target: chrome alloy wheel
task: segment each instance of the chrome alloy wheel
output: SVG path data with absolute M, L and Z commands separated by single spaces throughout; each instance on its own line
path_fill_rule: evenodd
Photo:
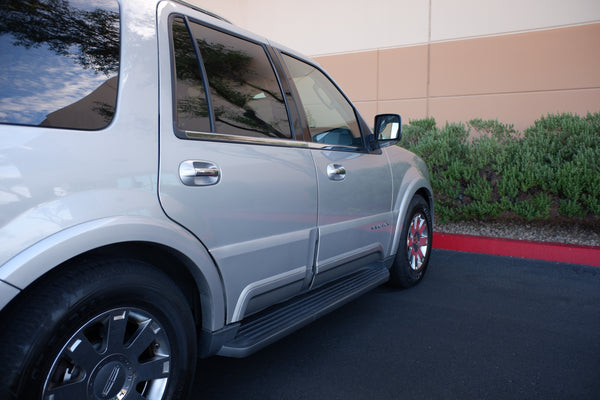
M 170 345 L 165 331 L 152 315 L 142 310 L 131 308 L 120 308 L 105 312 L 91 319 L 69 338 L 55 359 L 45 382 L 42 399 L 47 400 L 76 399 L 105 399 L 116 400 L 141 399 L 160 400 L 164 394 L 170 374 L 171 352 Z
M 412 270 L 417 271 L 422 267 L 427 255 L 429 240 L 429 232 L 427 220 L 425 216 L 422 212 L 419 212 L 414 215 L 409 227 L 407 237 L 407 253 L 409 264 Z

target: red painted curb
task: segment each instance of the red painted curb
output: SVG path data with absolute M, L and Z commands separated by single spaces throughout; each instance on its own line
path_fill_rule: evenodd
M 525 241 L 509 239 L 485 237 L 457 234 L 451 234 L 439 232 L 434 232 L 432 244 L 434 248 L 449 250 L 526 258 L 532 259 L 599 266 L 600 268 L 600 247 L 592 246 L 570 245 L 564 244 L 533 241 Z

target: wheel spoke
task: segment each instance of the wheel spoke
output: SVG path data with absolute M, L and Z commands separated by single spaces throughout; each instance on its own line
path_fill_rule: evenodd
M 427 229 L 427 224 L 425 219 L 421 217 L 419 217 L 420 220 L 419 233 L 421 235 L 425 234 Z
M 75 364 L 88 373 L 90 373 L 94 367 L 100 360 L 101 356 L 89 341 L 86 336 L 80 333 L 73 337 L 63 354 L 72 360 Z
M 60 385 L 53 388 L 45 391 L 44 395 L 43 400 L 50 400 L 48 399 L 57 400 L 83 399 L 87 398 L 87 385 L 85 380 L 82 381 Z
M 108 327 L 108 340 L 107 340 L 109 352 L 119 351 L 123 348 L 125 335 L 127 324 L 127 311 L 117 313 L 113 314 L 109 320 Z
M 154 325 L 150 319 L 148 319 L 142 323 L 133 337 L 130 343 L 126 348 L 126 352 L 129 354 L 130 359 L 136 359 L 148 348 L 151 343 L 155 340 L 157 332 L 154 331 Z M 157 330 L 161 328 L 156 327 Z
M 168 377 L 170 373 L 170 357 L 166 356 L 160 356 L 155 359 L 144 363 L 139 364 L 137 371 L 137 378 L 138 382 L 147 381 L 156 379 L 160 379 Z
M 423 255 L 422 249 L 423 248 L 419 247 L 415 250 L 414 255 L 419 259 L 416 261 L 420 262 L 424 257 L 424 253 Z
M 422 214 L 416 214 L 411 221 L 410 228 L 407 237 L 407 248 L 409 264 L 414 271 L 421 268 L 426 256 L 429 242 L 428 233 L 428 226 L 427 221 Z
M 410 264 L 412 269 L 417 269 L 417 259 L 415 254 L 413 253 L 411 253 L 409 260 Z
M 410 235 L 411 237 L 415 236 L 418 232 L 417 222 L 416 218 L 412 220 L 411 226 L 411 230 Z
M 415 216 L 411 224 L 411 235 L 413 236 L 417 234 L 422 234 L 426 229 L 426 222 L 420 215 L 416 215 L 418 216 Z
M 127 399 L 136 400 L 146 400 L 148 399 L 141 394 L 134 390 L 134 391 L 128 393 L 128 395 Z

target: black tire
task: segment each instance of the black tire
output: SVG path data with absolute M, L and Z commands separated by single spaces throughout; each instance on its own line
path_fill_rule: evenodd
M 419 195 L 415 195 L 411 201 L 408 207 L 400 239 L 399 246 L 394 262 L 390 270 L 390 284 L 395 287 L 406 288 L 413 286 L 421 280 L 426 272 L 431 251 L 432 239 L 432 230 L 431 213 L 427 202 Z
M 0 394 L 8 399 L 78 400 L 103 398 L 138 399 L 186 399 L 195 373 L 196 357 L 196 331 L 190 307 L 179 289 L 166 274 L 151 265 L 135 260 L 92 260 L 72 266 L 36 283 L 2 313 L 0 340 L 2 351 L 0 358 L 3 372 L 0 376 Z

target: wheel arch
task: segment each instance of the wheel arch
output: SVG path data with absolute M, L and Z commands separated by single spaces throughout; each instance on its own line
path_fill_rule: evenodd
M 192 311 L 197 328 L 204 326 L 202 306 L 210 303 L 210 297 L 202 294 L 209 291 L 208 285 L 203 275 L 191 273 L 197 269 L 193 262 L 185 255 L 174 249 L 157 243 L 149 242 L 130 241 L 115 243 L 90 250 L 66 261 L 49 272 L 60 276 L 60 270 L 64 268 L 74 268 L 77 264 L 90 258 L 117 259 L 129 259 L 140 260 L 161 270 L 180 288 Z
M 17 297 L 28 292 L 28 288 L 35 282 L 48 278 L 58 277 L 64 268 L 73 268 L 79 262 L 91 257 L 132 258 L 146 262 L 164 271 L 183 292 L 191 307 L 197 324 L 208 330 L 218 330 L 224 326 L 226 306 L 222 282 L 216 266 L 200 241 L 184 229 L 168 220 L 160 221 L 146 217 L 128 217 L 110 218 L 88 222 L 72 227 L 46 238 L 21 252 L 3 265 L 0 269 L 0 279 L 21 290 Z
M 413 197 L 416 195 L 423 197 L 428 204 L 431 215 L 432 224 L 431 229 L 433 232 L 434 206 L 433 192 L 427 175 L 417 168 L 412 167 L 405 174 L 402 181 L 399 186 L 395 200 L 394 208 L 395 216 L 395 228 L 390 249 L 390 255 L 394 255 L 398 252 L 399 241 L 404 224 L 404 220 L 406 216 L 407 209 Z

